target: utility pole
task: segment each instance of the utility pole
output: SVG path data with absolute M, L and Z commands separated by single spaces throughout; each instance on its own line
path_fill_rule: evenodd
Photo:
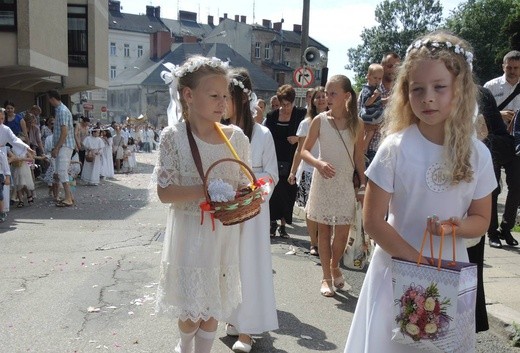
M 310 0 L 303 0 L 303 9 L 302 22 L 301 45 L 301 53 L 300 57 L 301 65 L 304 66 L 305 64 L 304 57 L 304 53 L 307 47 L 308 47 L 309 31 L 309 22 L 310 4 Z

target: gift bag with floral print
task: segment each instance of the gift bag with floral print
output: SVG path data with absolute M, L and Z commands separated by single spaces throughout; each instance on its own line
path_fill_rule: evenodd
M 475 264 L 454 261 L 438 260 L 432 261 L 433 255 L 430 259 L 430 265 L 419 264 L 420 260 L 416 262 L 412 262 L 392 257 L 394 304 L 395 323 L 392 340 L 415 348 L 425 352 L 453 353 L 474 352 L 475 346 L 475 315 L 477 276 L 477 269 Z M 440 253 L 438 259 L 442 258 Z

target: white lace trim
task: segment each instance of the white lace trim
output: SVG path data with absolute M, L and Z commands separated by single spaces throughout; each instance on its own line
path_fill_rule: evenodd
M 162 314 L 173 315 L 183 321 L 187 320 L 196 321 L 200 319 L 207 320 L 212 317 L 221 320 L 227 318 L 242 300 L 239 270 L 238 265 L 218 268 L 208 268 L 174 267 L 170 264 L 162 262 L 161 267 L 161 274 L 157 294 L 156 311 Z

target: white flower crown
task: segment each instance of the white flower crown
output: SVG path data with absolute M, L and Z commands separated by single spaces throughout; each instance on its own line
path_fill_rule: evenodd
M 472 52 L 468 51 L 463 48 L 458 44 L 454 45 L 448 41 L 444 42 L 432 41 L 429 38 L 424 40 L 418 40 L 408 47 L 406 53 L 407 57 L 412 49 L 418 49 L 422 47 L 426 47 L 432 51 L 439 50 L 446 50 L 451 51 L 464 57 L 466 61 L 471 67 L 474 56 Z
M 231 83 L 235 86 L 239 87 L 248 97 L 248 99 L 250 103 L 250 109 L 253 116 L 257 115 L 256 114 L 256 109 L 258 101 L 256 94 L 244 86 L 243 82 L 236 79 L 237 78 L 231 78 Z
M 182 109 L 179 98 L 178 87 L 178 83 L 179 79 L 189 73 L 193 73 L 203 66 L 210 66 L 215 68 L 220 67 L 227 69 L 229 66 L 229 62 L 225 62 L 215 57 L 209 58 L 202 57 L 190 60 L 179 66 L 168 62 L 163 64 L 168 70 L 162 71 L 160 75 L 163 80 L 170 88 L 170 104 L 168 108 L 168 124 L 170 127 L 182 119 Z

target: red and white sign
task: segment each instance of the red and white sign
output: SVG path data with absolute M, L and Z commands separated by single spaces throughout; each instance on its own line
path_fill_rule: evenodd
M 305 67 L 299 67 L 294 71 L 293 76 L 293 80 L 295 84 L 299 87 L 301 87 L 305 88 L 310 86 L 314 83 L 315 77 L 314 79 L 314 74 L 311 68 Z
M 83 106 L 84 110 L 93 110 L 94 108 L 93 104 L 89 103 L 84 103 Z
M 101 112 L 107 112 L 107 107 L 106 106 L 102 106 L 101 108 Z

